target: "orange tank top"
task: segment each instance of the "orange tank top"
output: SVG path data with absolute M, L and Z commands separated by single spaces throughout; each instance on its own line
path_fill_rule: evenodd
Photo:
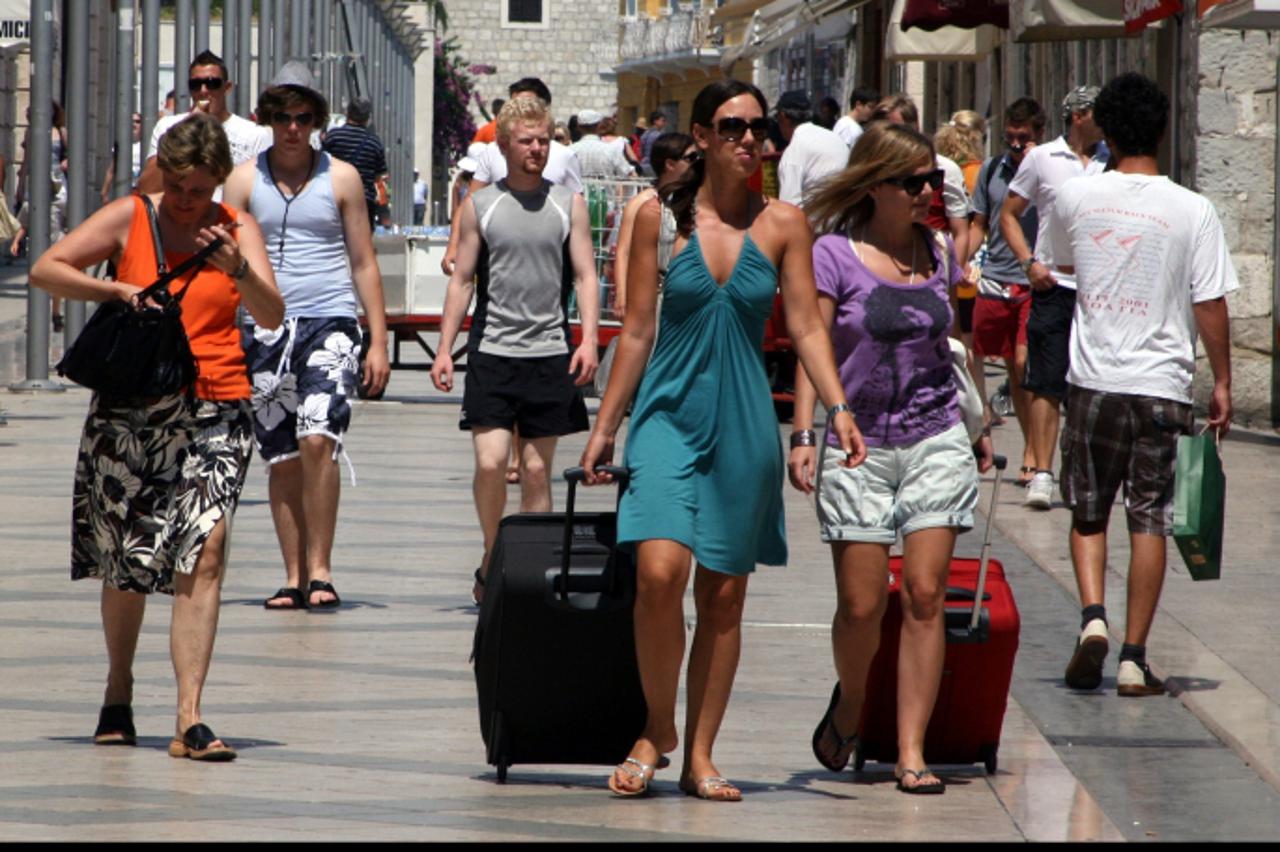
M 182 319 L 198 368 L 195 397 L 208 400 L 234 400 L 250 398 L 251 390 L 236 320 L 241 297 L 233 280 L 224 272 L 206 263 L 186 285 L 189 272 L 169 284 L 172 292 L 184 292 L 181 303 Z M 149 220 L 141 197 L 134 196 L 135 209 L 117 273 L 117 280 L 144 287 L 157 280 L 157 263 Z M 193 254 L 165 251 L 167 268 L 173 269 Z M 236 212 L 225 205 L 218 204 L 218 224 L 237 221 Z

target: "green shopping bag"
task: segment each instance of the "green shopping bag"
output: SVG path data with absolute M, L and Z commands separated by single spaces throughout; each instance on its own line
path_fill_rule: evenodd
M 1193 580 L 1219 579 L 1220 574 L 1224 527 L 1225 481 L 1216 437 L 1203 432 L 1195 436 L 1183 436 L 1178 439 L 1175 484 L 1173 537 Z

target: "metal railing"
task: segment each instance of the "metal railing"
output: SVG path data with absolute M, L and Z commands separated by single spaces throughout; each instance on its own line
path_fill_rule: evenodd
M 621 37 L 619 53 L 623 62 L 718 49 L 723 42 L 723 27 L 711 23 L 709 10 L 678 10 L 657 18 L 619 18 Z

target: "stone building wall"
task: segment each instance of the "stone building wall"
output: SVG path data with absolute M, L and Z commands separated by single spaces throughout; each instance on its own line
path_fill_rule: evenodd
M 587 107 L 608 113 L 617 100 L 617 79 L 613 69 L 618 57 L 618 0 L 545 0 L 547 23 L 545 29 L 502 25 L 504 0 L 448 0 L 448 29 L 442 37 L 456 37 L 462 58 L 469 64 L 494 65 L 494 74 L 476 77 L 478 91 L 487 108 L 493 98 L 507 98 L 507 85 L 524 76 L 537 76 L 547 84 L 553 95 L 552 111 L 558 121 L 567 123 L 570 116 Z M 485 121 L 474 105 L 472 111 L 478 125 Z
M 1274 345 L 1272 306 L 1275 236 L 1277 57 L 1280 52 L 1280 41 L 1267 31 L 1205 30 L 1200 34 L 1195 189 L 1214 202 L 1223 223 L 1231 254 L 1242 288 L 1228 300 L 1232 324 L 1233 404 L 1238 422 L 1259 427 L 1270 426 L 1271 390 L 1271 357 Z M 1202 355 L 1197 366 L 1196 399 L 1206 403 L 1212 383 L 1208 365 Z

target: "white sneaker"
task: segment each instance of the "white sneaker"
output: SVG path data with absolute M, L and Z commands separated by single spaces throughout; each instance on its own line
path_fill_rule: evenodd
M 1103 665 L 1109 646 L 1107 626 L 1101 618 L 1093 618 L 1085 625 L 1077 641 L 1075 649 L 1066 669 L 1064 678 L 1068 687 L 1079 690 L 1095 690 L 1101 685 Z
M 1036 473 L 1026 487 L 1026 492 L 1023 505 L 1032 508 L 1047 510 L 1051 508 L 1054 479 L 1051 473 L 1041 471 Z

